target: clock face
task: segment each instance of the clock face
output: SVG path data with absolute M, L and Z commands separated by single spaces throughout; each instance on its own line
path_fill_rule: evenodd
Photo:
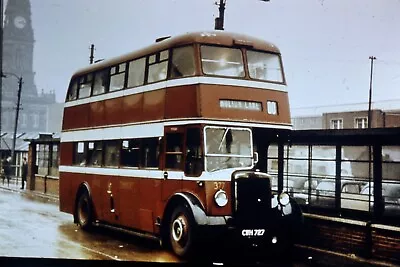
M 24 17 L 20 16 L 16 16 L 14 20 L 14 23 L 15 27 L 16 27 L 20 29 L 24 28 L 26 24 L 26 19 Z

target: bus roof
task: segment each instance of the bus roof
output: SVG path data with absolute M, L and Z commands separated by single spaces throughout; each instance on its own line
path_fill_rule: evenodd
M 278 47 L 273 44 L 263 40 L 242 34 L 220 31 L 206 31 L 202 32 L 193 32 L 180 35 L 174 37 L 170 37 L 143 48 L 117 57 L 92 64 L 81 69 L 74 73 L 73 77 L 79 75 L 105 68 L 105 67 L 124 62 L 128 60 L 138 58 L 159 51 L 173 47 L 196 43 L 221 45 L 224 46 L 246 46 L 256 50 L 268 51 L 275 53 L 280 53 Z

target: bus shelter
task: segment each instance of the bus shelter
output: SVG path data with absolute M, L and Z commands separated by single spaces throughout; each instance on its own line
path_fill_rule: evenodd
M 42 193 L 49 194 L 58 195 L 58 184 L 59 174 L 58 170 L 59 164 L 59 157 L 60 137 L 56 134 L 39 134 L 38 138 L 27 140 L 25 140 L 30 142 L 28 154 L 28 168 L 27 189 L 34 190 Z

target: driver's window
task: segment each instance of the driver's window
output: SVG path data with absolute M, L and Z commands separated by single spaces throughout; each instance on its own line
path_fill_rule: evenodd
M 188 128 L 186 134 L 186 142 L 185 165 L 185 174 L 189 176 L 200 176 L 203 169 L 203 155 L 201 145 L 200 128 Z
M 165 168 L 168 169 L 176 169 L 183 170 L 183 133 L 167 133 L 166 136 L 166 157 Z

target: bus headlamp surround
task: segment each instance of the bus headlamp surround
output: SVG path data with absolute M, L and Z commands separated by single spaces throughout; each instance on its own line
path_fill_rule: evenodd
M 228 198 L 226 192 L 223 190 L 219 190 L 215 193 L 214 198 L 214 199 L 216 203 L 219 207 L 224 207 L 228 202 Z
M 278 202 L 283 206 L 285 206 L 289 204 L 290 200 L 290 198 L 288 194 L 284 192 L 283 192 L 279 195 L 278 199 Z

